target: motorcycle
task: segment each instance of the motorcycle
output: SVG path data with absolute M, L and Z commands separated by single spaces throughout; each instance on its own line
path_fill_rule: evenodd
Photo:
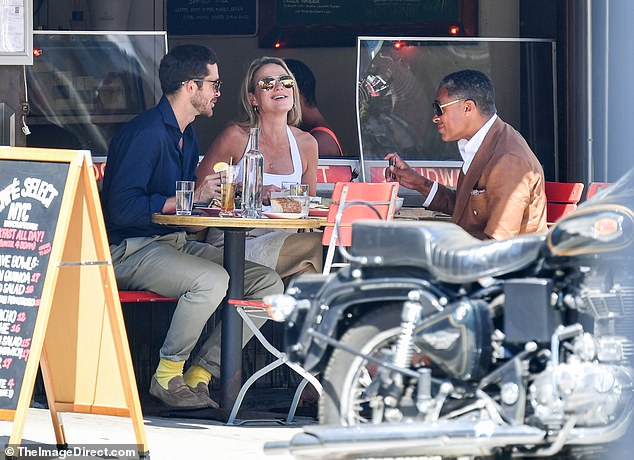
M 543 234 L 528 234 L 501 241 L 479 241 L 449 222 L 365 221 L 353 224 L 352 248 L 342 250 L 350 264 L 330 276 L 308 275 L 298 277 L 282 295 L 265 298 L 273 318 L 284 322 L 285 349 L 289 360 L 320 376 L 323 389 L 319 402 L 318 425 L 310 425 L 288 442 L 266 444 L 266 453 L 290 452 L 298 458 L 348 458 L 392 456 L 440 456 L 447 458 L 602 457 L 607 449 L 628 432 L 632 416 L 634 389 L 634 269 L 634 169 L 617 182 L 594 196 Z

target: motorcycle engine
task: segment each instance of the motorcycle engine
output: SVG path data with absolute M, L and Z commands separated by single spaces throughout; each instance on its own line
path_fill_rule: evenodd
M 561 363 L 550 362 L 546 369 L 535 378 L 529 388 L 530 400 L 536 418 L 545 425 L 558 425 L 569 415 L 577 415 L 577 426 L 598 426 L 608 424 L 624 410 L 631 409 L 634 380 L 632 365 L 634 361 L 634 276 L 628 268 L 616 269 L 612 267 L 608 269 L 588 270 L 578 295 L 566 302 L 589 320 L 582 321 L 586 332 L 565 343 L 560 352 Z
M 622 362 L 634 367 L 634 276 L 629 266 L 623 266 L 600 270 L 593 270 L 586 276 L 581 292 L 582 303 L 578 305 L 578 309 L 593 319 L 593 335 L 600 340 L 619 343 L 622 350 Z
M 597 426 L 609 424 L 620 411 L 630 407 L 632 396 L 632 382 L 633 376 L 629 369 L 622 366 L 589 362 L 572 362 L 558 365 L 556 368 L 550 367 L 545 371 L 538 375 L 529 388 L 531 403 L 536 417 L 545 425 L 560 425 L 567 416 L 577 415 L 577 426 Z

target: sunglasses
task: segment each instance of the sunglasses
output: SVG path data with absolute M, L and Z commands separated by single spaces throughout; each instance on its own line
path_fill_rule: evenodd
M 191 81 L 197 81 L 203 82 L 203 84 L 207 83 L 211 83 L 216 91 L 220 91 L 220 87 L 222 86 L 222 81 L 219 80 L 221 79 L 215 80 L 206 80 L 199 78 L 192 78 Z M 185 85 L 186 82 L 181 83 Z
M 261 79 L 257 82 L 257 86 L 264 91 L 271 91 L 275 86 L 278 81 L 283 87 L 288 89 L 294 87 L 295 81 L 292 76 L 284 75 L 277 78 L 275 77 L 265 77 Z
M 444 113 L 443 109 L 448 106 L 452 105 L 458 102 L 464 101 L 467 99 L 458 99 L 442 104 L 437 103 L 439 102 L 433 102 L 432 105 L 434 112 L 434 116 L 437 117 L 441 117 Z

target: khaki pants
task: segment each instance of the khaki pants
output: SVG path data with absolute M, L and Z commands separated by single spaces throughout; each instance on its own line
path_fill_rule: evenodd
M 322 243 L 322 232 L 302 232 L 290 234 L 286 239 L 282 245 L 276 267 L 276 271 L 284 281 L 286 285 L 292 277 L 302 274 L 307 274 L 322 273 L 323 248 Z
M 187 240 L 183 232 L 153 237 L 128 239 L 119 244 L 110 247 L 118 287 L 123 290 L 149 290 L 165 296 L 179 298 L 170 326 L 160 352 L 161 358 L 177 361 L 185 361 L 195 346 L 207 322 L 226 294 L 229 277 L 222 265 L 222 250 L 205 243 Z M 245 299 L 260 299 L 264 296 L 283 292 L 283 282 L 274 270 L 246 261 L 244 281 Z M 193 362 L 201 366 L 218 376 L 220 371 L 220 327 L 215 327 L 211 335 L 204 343 Z M 247 328 L 243 328 L 243 344 L 251 338 L 252 332 Z

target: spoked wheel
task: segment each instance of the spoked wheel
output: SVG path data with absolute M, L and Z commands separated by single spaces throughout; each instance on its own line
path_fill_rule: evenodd
M 354 425 L 363 423 L 382 422 L 384 405 L 382 396 L 375 394 L 371 386 L 376 380 L 380 367 L 366 359 L 353 355 L 341 349 L 335 349 L 323 375 L 322 383 L 324 387 L 319 404 L 319 423 L 324 424 Z M 341 339 L 342 343 L 364 354 L 378 358 L 388 355 L 394 350 L 400 330 L 400 322 L 401 310 L 400 305 L 394 304 L 379 309 L 368 314 L 346 332 Z

